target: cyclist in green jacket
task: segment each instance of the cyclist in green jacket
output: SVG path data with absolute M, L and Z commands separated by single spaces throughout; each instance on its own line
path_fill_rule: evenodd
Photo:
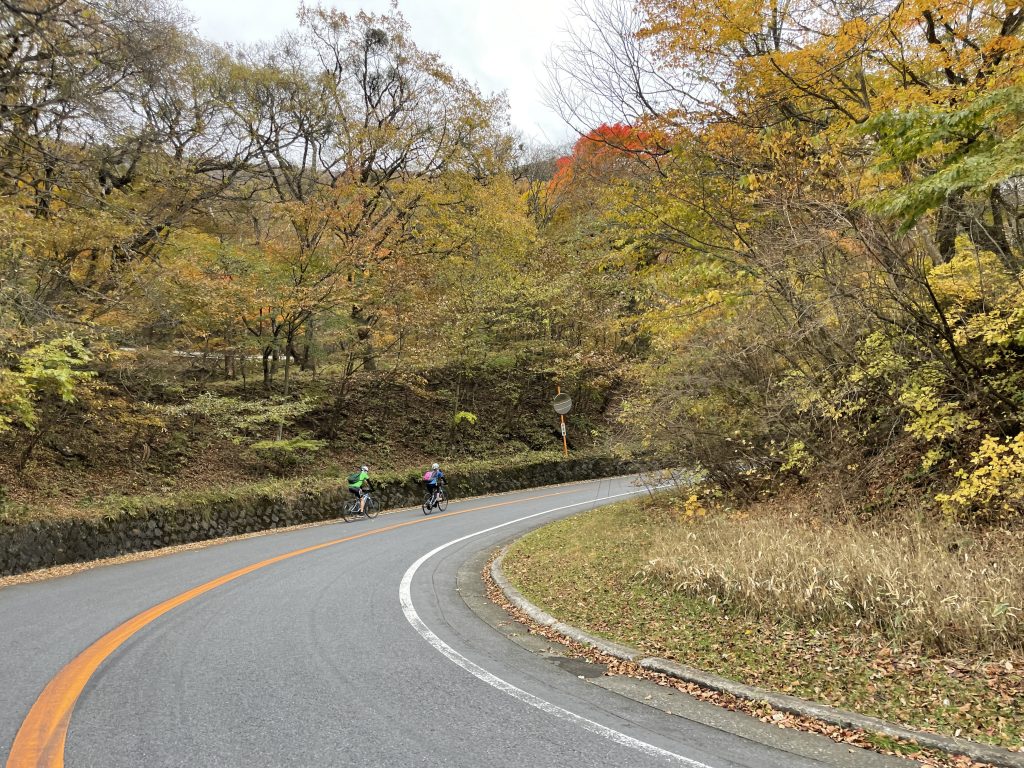
M 358 474 L 349 475 L 348 489 L 360 502 L 360 514 L 364 513 L 365 501 L 365 493 L 371 491 L 367 465 L 362 465 Z

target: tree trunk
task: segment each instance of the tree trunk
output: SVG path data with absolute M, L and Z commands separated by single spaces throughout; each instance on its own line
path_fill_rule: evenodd
M 315 337 L 314 320 L 311 318 L 305 323 L 303 352 L 301 358 L 301 370 L 306 371 L 308 370 L 316 372 L 316 365 L 315 356 L 313 351 L 315 343 Z
M 362 348 L 361 356 L 363 364 L 363 368 L 367 371 L 377 371 L 376 361 L 371 338 L 372 328 L 362 309 L 359 305 L 353 305 L 351 313 L 351 318 L 358 324 L 357 333 L 357 337 Z
M 284 359 L 284 395 L 286 398 L 289 392 L 290 372 L 290 365 L 293 352 L 290 341 L 288 341 Z
M 959 193 L 949 197 L 939 209 L 937 215 L 935 238 L 941 263 L 948 263 L 955 253 L 955 242 L 962 216 L 962 205 Z

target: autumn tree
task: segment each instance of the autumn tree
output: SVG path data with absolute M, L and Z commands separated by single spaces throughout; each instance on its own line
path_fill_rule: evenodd
M 282 38 L 276 45 L 248 52 L 234 79 L 236 118 L 256 140 L 261 161 L 255 180 L 268 203 L 269 217 L 255 216 L 250 241 L 282 262 L 290 284 L 282 286 L 291 298 L 245 320 L 249 332 L 266 339 L 265 359 L 279 353 L 308 361 L 308 349 L 299 356 L 295 349 L 297 334 L 313 337 L 318 316 L 347 305 L 352 337 L 346 344 L 361 349 L 362 364 L 371 370 L 376 366 L 373 335 L 382 318 L 365 287 L 376 272 L 393 268 L 393 254 L 407 235 L 407 221 L 423 197 L 419 181 L 457 170 L 483 179 L 503 162 L 510 146 L 500 127 L 501 101 L 486 98 L 446 69 L 435 56 L 421 52 L 408 38 L 408 26 L 400 15 L 345 14 L 320 8 L 305 8 L 300 15 L 301 32 Z M 287 226 L 273 224 L 279 217 Z
M 652 347 L 647 403 L 649 437 L 699 461 L 724 485 L 739 488 L 830 462 L 837 454 L 854 467 L 888 455 L 909 436 L 922 454 L 925 472 L 967 455 L 988 430 L 1009 440 L 1020 427 L 1015 352 L 980 329 L 1014 324 L 1003 303 L 1015 301 L 1020 269 L 1012 233 L 1018 228 L 1016 139 L 1020 125 L 1016 102 L 1020 8 L 996 3 L 845 5 L 643 2 L 639 21 L 611 2 L 589 16 L 616 22 L 577 35 L 574 61 L 602 62 L 585 81 L 569 72 L 561 79 L 591 90 L 590 101 L 574 102 L 568 89 L 558 92 L 569 115 L 575 102 L 611 106 L 604 114 L 619 115 L 623 104 L 667 151 L 642 183 L 620 184 L 606 209 L 623 242 L 651 256 L 635 284 Z M 654 89 L 664 100 L 644 99 L 642 71 L 656 71 L 670 86 Z

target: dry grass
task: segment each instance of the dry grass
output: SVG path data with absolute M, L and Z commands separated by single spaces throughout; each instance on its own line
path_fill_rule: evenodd
M 869 526 L 760 516 L 753 519 L 711 518 L 688 522 L 663 530 L 662 540 L 653 547 L 643 575 L 679 592 L 720 604 L 729 611 L 756 616 L 788 616 L 800 624 L 851 624 L 874 629 L 896 640 L 919 643 L 943 653 L 963 651 L 1001 653 L 1024 650 L 1024 563 L 1020 556 L 1024 536 L 1004 530 L 978 534 L 959 528 L 922 522 Z
M 767 505 L 715 521 L 686 521 L 680 506 L 664 496 L 605 507 L 545 526 L 520 539 L 507 553 L 503 566 L 507 577 L 532 601 L 571 625 L 639 649 L 644 655 L 659 656 L 753 685 L 931 731 L 1021 749 L 1024 718 L 1024 653 L 965 647 L 943 654 L 936 643 L 913 642 L 909 629 L 900 629 L 898 643 L 874 621 L 858 619 L 847 605 L 832 621 L 793 620 L 788 591 L 796 586 L 785 550 L 796 545 L 818 550 L 817 558 L 843 544 L 848 529 L 839 524 L 830 542 L 804 514 L 798 518 Z M 741 562 L 754 558 L 762 541 L 775 541 L 784 551 L 775 561 L 783 570 L 762 580 L 773 587 L 755 589 L 756 600 L 735 610 L 673 588 L 668 561 L 660 564 L 667 581 L 653 575 L 653 553 L 701 563 L 698 541 L 684 537 L 688 530 L 708 539 L 722 525 L 736 525 L 735 533 L 718 531 L 717 559 L 735 576 Z M 932 540 L 924 526 L 914 526 L 917 538 L 958 546 L 959 559 L 977 563 L 982 551 L 1011 562 L 1019 557 L 1021 537 L 972 538 L 966 531 L 946 531 Z M 879 531 L 868 539 L 878 549 L 899 543 L 899 528 L 863 521 L 859 529 Z M 966 594 L 962 585 L 946 589 L 939 583 L 942 596 Z M 1000 635 L 989 633 L 994 645 Z

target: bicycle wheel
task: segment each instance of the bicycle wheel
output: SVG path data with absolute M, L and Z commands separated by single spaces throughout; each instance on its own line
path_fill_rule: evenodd
M 359 504 L 358 500 L 352 500 L 342 505 L 342 516 L 346 522 L 350 522 L 360 517 Z
M 368 495 L 365 502 L 364 511 L 368 518 L 372 518 L 376 517 L 380 510 L 379 505 L 375 498 Z
M 448 503 L 448 498 L 446 490 L 442 488 L 438 490 L 436 506 L 439 510 L 443 512 L 447 509 Z
M 422 510 L 424 515 L 429 515 L 432 510 L 432 495 L 430 492 L 426 492 L 422 505 Z

